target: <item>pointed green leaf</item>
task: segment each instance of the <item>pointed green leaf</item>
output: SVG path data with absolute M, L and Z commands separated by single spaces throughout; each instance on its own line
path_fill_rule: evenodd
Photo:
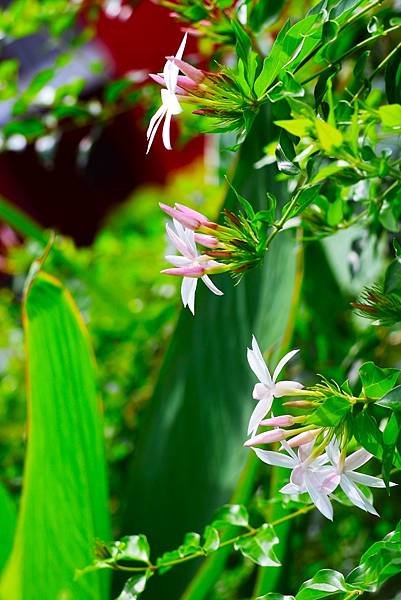
M 372 361 L 362 364 L 359 370 L 359 374 L 362 382 L 364 394 L 369 398 L 374 399 L 380 399 L 390 391 L 394 387 L 399 375 L 399 369 L 387 368 L 383 369 L 377 366 Z
M 77 600 L 100 600 L 107 597 L 107 577 L 105 573 L 91 573 L 75 580 L 75 572 L 92 563 L 95 540 L 109 538 L 104 456 L 100 413 L 95 382 L 94 363 L 86 331 L 73 300 L 59 281 L 39 271 L 32 281 L 26 296 L 24 308 L 24 325 L 27 351 L 29 432 L 21 505 L 13 550 L 2 580 L 0 594 L 10 600 L 24 600 L 28 598 L 65 598 Z
M 236 549 L 241 551 L 242 554 L 257 564 L 264 567 L 279 567 L 281 564 L 274 552 L 273 547 L 280 542 L 272 526 L 268 524 L 264 524 L 255 535 L 241 538 L 235 545 Z

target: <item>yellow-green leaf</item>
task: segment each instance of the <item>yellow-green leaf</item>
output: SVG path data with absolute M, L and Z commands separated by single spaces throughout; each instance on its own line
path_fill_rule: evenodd
M 280 120 L 276 121 L 275 120 L 275 124 L 284 129 L 290 133 L 299 137 L 304 137 L 309 135 L 311 129 L 313 124 L 309 119 L 305 119 L 301 119 Z
M 321 148 L 327 152 L 331 152 L 335 148 L 341 146 L 343 142 L 343 137 L 340 131 L 328 123 L 320 119 L 316 119 L 315 124 L 316 131 L 319 141 Z
M 401 104 L 390 104 L 382 106 L 378 108 L 380 118 L 384 127 L 389 128 L 397 128 L 401 127 Z

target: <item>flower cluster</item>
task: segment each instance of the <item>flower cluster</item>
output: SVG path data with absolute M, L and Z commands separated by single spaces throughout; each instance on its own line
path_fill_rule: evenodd
M 161 271 L 166 274 L 184 277 L 181 290 L 183 303 L 194 313 L 195 292 L 198 278 L 201 278 L 210 290 L 217 295 L 222 295 L 221 291 L 212 283 L 208 275 L 229 272 L 234 276 L 238 277 L 246 270 L 256 265 L 263 258 L 265 251 L 265 234 L 261 221 L 253 222 L 241 213 L 237 215 L 225 210 L 224 223 L 220 224 L 209 220 L 205 215 L 184 205 L 178 203 L 173 207 L 163 204 L 159 205 L 173 220 L 173 227 L 167 224 L 167 234 L 174 247 L 180 252 L 179 256 L 166 255 L 166 260 L 171 263 L 174 267 Z M 199 250 L 198 245 L 208 249 L 205 253 Z
M 253 117 L 257 108 L 254 98 L 236 82 L 236 78 L 228 68 L 221 67 L 218 73 L 206 72 L 182 60 L 187 38 L 186 32 L 177 52 L 174 56 L 168 56 L 164 67 L 163 72 L 149 75 L 155 82 L 162 86 L 161 93 L 162 104 L 150 120 L 147 132 L 147 153 L 149 152 L 157 131 L 163 120 L 162 138 L 165 149 L 171 150 L 170 131 L 171 119 L 182 112 L 181 102 L 183 101 L 195 103 L 197 107 L 194 114 L 217 118 L 217 126 L 222 130 L 244 129 Z
M 260 382 L 254 386 L 253 396 L 258 403 L 250 418 L 248 432 L 251 436 L 244 445 L 252 448 L 260 459 L 267 464 L 291 469 L 290 481 L 280 491 L 285 494 L 296 495 L 307 493 L 320 512 L 328 519 L 333 520 L 333 508 L 329 497 L 339 486 L 352 504 L 374 515 L 378 514 L 368 497 L 359 486 L 378 488 L 386 487 L 382 479 L 358 472 L 357 469 L 369 461 L 373 455 L 362 447 L 347 456 L 347 447 L 350 440 L 340 431 L 305 423 L 308 419 L 307 415 L 293 416 L 289 414 L 265 418 L 272 409 L 274 398 L 286 396 L 304 396 L 308 394 L 321 394 L 321 392 L 309 392 L 297 381 L 277 381 L 278 376 L 287 362 L 296 354 L 297 350 L 291 351 L 282 358 L 271 376 L 255 338 L 253 337 L 252 348 L 248 350 L 248 363 Z M 299 399 L 284 403 L 288 406 L 299 408 L 314 407 L 313 401 Z M 279 452 L 257 448 L 258 444 L 268 444 L 280 441 L 281 447 Z M 260 426 L 271 427 L 267 431 L 256 433 Z

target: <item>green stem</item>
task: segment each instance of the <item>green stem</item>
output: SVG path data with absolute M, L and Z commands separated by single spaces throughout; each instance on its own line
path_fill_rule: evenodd
M 205 552 L 201 550 L 184 557 L 166 562 L 159 565 L 150 563 L 142 567 L 131 567 L 117 563 L 110 563 L 110 568 L 130 573 L 140 573 L 148 571 L 156 572 L 161 568 L 163 569 L 176 566 L 188 561 L 207 556 Z M 215 552 L 219 552 L 220 550 L 231 546 L 244 539 L 255 536 L 261 530 L 263 526 L 256 528 L 251 528 L 248 532 L 231 537 L 223 541 Z M 294 512 L 272 521 L 271 526 L 277 526 L 315 509 L 313 505 L 308 505 Z

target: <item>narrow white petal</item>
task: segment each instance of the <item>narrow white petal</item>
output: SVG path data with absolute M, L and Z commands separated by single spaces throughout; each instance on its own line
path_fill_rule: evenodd
M 154 123 L 152 127 L 148 126 L 148 135 L 149 133 L 148 144 L 146 154 L 148 154 L 153 143 L 155 135 L 166 112 L 166 110 L 164 106 L 162 106 L 157 112 L 156 114 L 159 113 L 159 115 L 157 119 Z M 160 113 L 158 112 L 161 111 Z
M 252 395 L 254 399 L 259 400 L 267 399 L 269 398 L 273 398 L 272 390 L 264 384 L 262 383 L 257 383 L 254 387 Z
M 279 490 L 280 492 L 284 494 L 295 495 L 301 493 L 300 488 L 299 490 L 298 486 L 292 483 L 288 483 Z
M 177 267 L 184 266 L 191 264 L 192 264 L 192 260 L 189 259 L 183 256 L 167 255 L 166 254 L 165 258 L 168 262 Z
M 333 508 L 329 499 L 328 496 L 320 491 L 319 487 L 321 483 L 316 475 L 308 471 L 305 475 L 305 485 L 308 493 L 312 501 L 315 505 L 318 510 L 329 520 L 333 520 Z
M 170 130 L 171 120 L 171 114 L 170 110 L 167 110 L 163 126 L 162 135 L 163 142 L 164 146 L 167 150 L 171 150 Z
M 184 276 L 181 288 L 181 295 L 184 307 L 188 306 L 193 315 L 194 314 L 195 294 L 198 279 L 185 277 Z
M 330 442 L 326 448 L 326 452 L 332 465 L 337 467 L 339 464 L 340 458 L 340 454 L 339 445 L 337 439 L 334 437 Z
M 247 356 L 248 362 L 252 370 L 255 374 L 261 383 L 263 383 L 269 387 L 272 383 L 269 372 L 261 354 L 259 348 L 255 349 L 254 345 L 252 342 L 253 349 L 247 349 Z
M 384 481 L 380 478 L 360 473 L 354 472 L 347 473 L 348 478 L 355 482 L 359 483 L 368 487 L 381 488 L 386 487 Z
M 169 224 L 166 224 L 166 228 L 167 234 L 170 240 L 180 253 L 192 262 L 194 257 L 190 249 L 185 242 L 180 236 L 176 234 Z
M 250 434 L 254 435 L 261 421 L 266 415 L 270 410 L 272 402 L 272 398 L 265 400 L 260 400 L 257 404 L 250 418 L 247 432 L 248 436 Z
M 259 380 L 268 385 L 272 383 L 271 376 L 256 339 L 255 336 L 252 336 L 252 351 L 256 359 L 260 366 L 260 370 L 264 375 L 262 379 Z
M 202 280 L 205 284 L 214 294 L 219 295 L 223 295 L 223 292 L 216 287 L 211 280 L 207 275 L 205 275 L 201 277 Z
M 156 124 L 164 115 L 167 109 L 163 104 L 159 108 L 151 118 L 148 126 L 146 135 L 147 139 L 149 139 Z
M 177 58 L 181 60 L 184 52 L 185 47 L 187 40 L 188 35 L 186 32 L 185 35 L 184 35 L 178 50 L 175 56 Z
M 294 462 L 294 466 L 299 463 L 299 460 L 297 455 L 295 452 L 284 439 L 281 443 L 282 448 L 292 457 Z
M 278 376 L 283 368 L 287 363 L 295 354 L 299 352 L 299 350 L 297 349 L 287 353 L 279 362 L 276 367 L 273 374 L 273 381 L 275 382 Z
M 301 445 L 298 449 L 298 454 L 300 462 L 305 462 L 309 457 L 311 453 L 314 446 L 314 440 L 312 440 L 312 441 L 306 444 Z
M 279 466 L 287 468 L 294 468 L 294 463 L 293 459 L 289 456 L 282 454 L 278 452 L 268 451 L 253 447 L 252 448 L 260 460 L 261 460 L 267 464 L 274 466 Z
M 289 396 L 293 395 L 294 390 L 301 389 L 304 387 L 301 383 L 294 381 L 280 381 L 275 384 L 274 391 L 274 396 L 277 397 Z
M 371 459 L 373 455 L 363 448 L 361 448 L 350 455 L 345 459 L 344 466 L 344 471 L 352 471 L 358 468 L 363 465 Z
M 360 489 L 356 485 L 353 481 L 350 480 L 347 476 L 343 474 L 340 481 L 340 486 L 344 492 L 351 502 L 351 503 L 365 511 L 378 516 L 377 512 L 369 501 Z

